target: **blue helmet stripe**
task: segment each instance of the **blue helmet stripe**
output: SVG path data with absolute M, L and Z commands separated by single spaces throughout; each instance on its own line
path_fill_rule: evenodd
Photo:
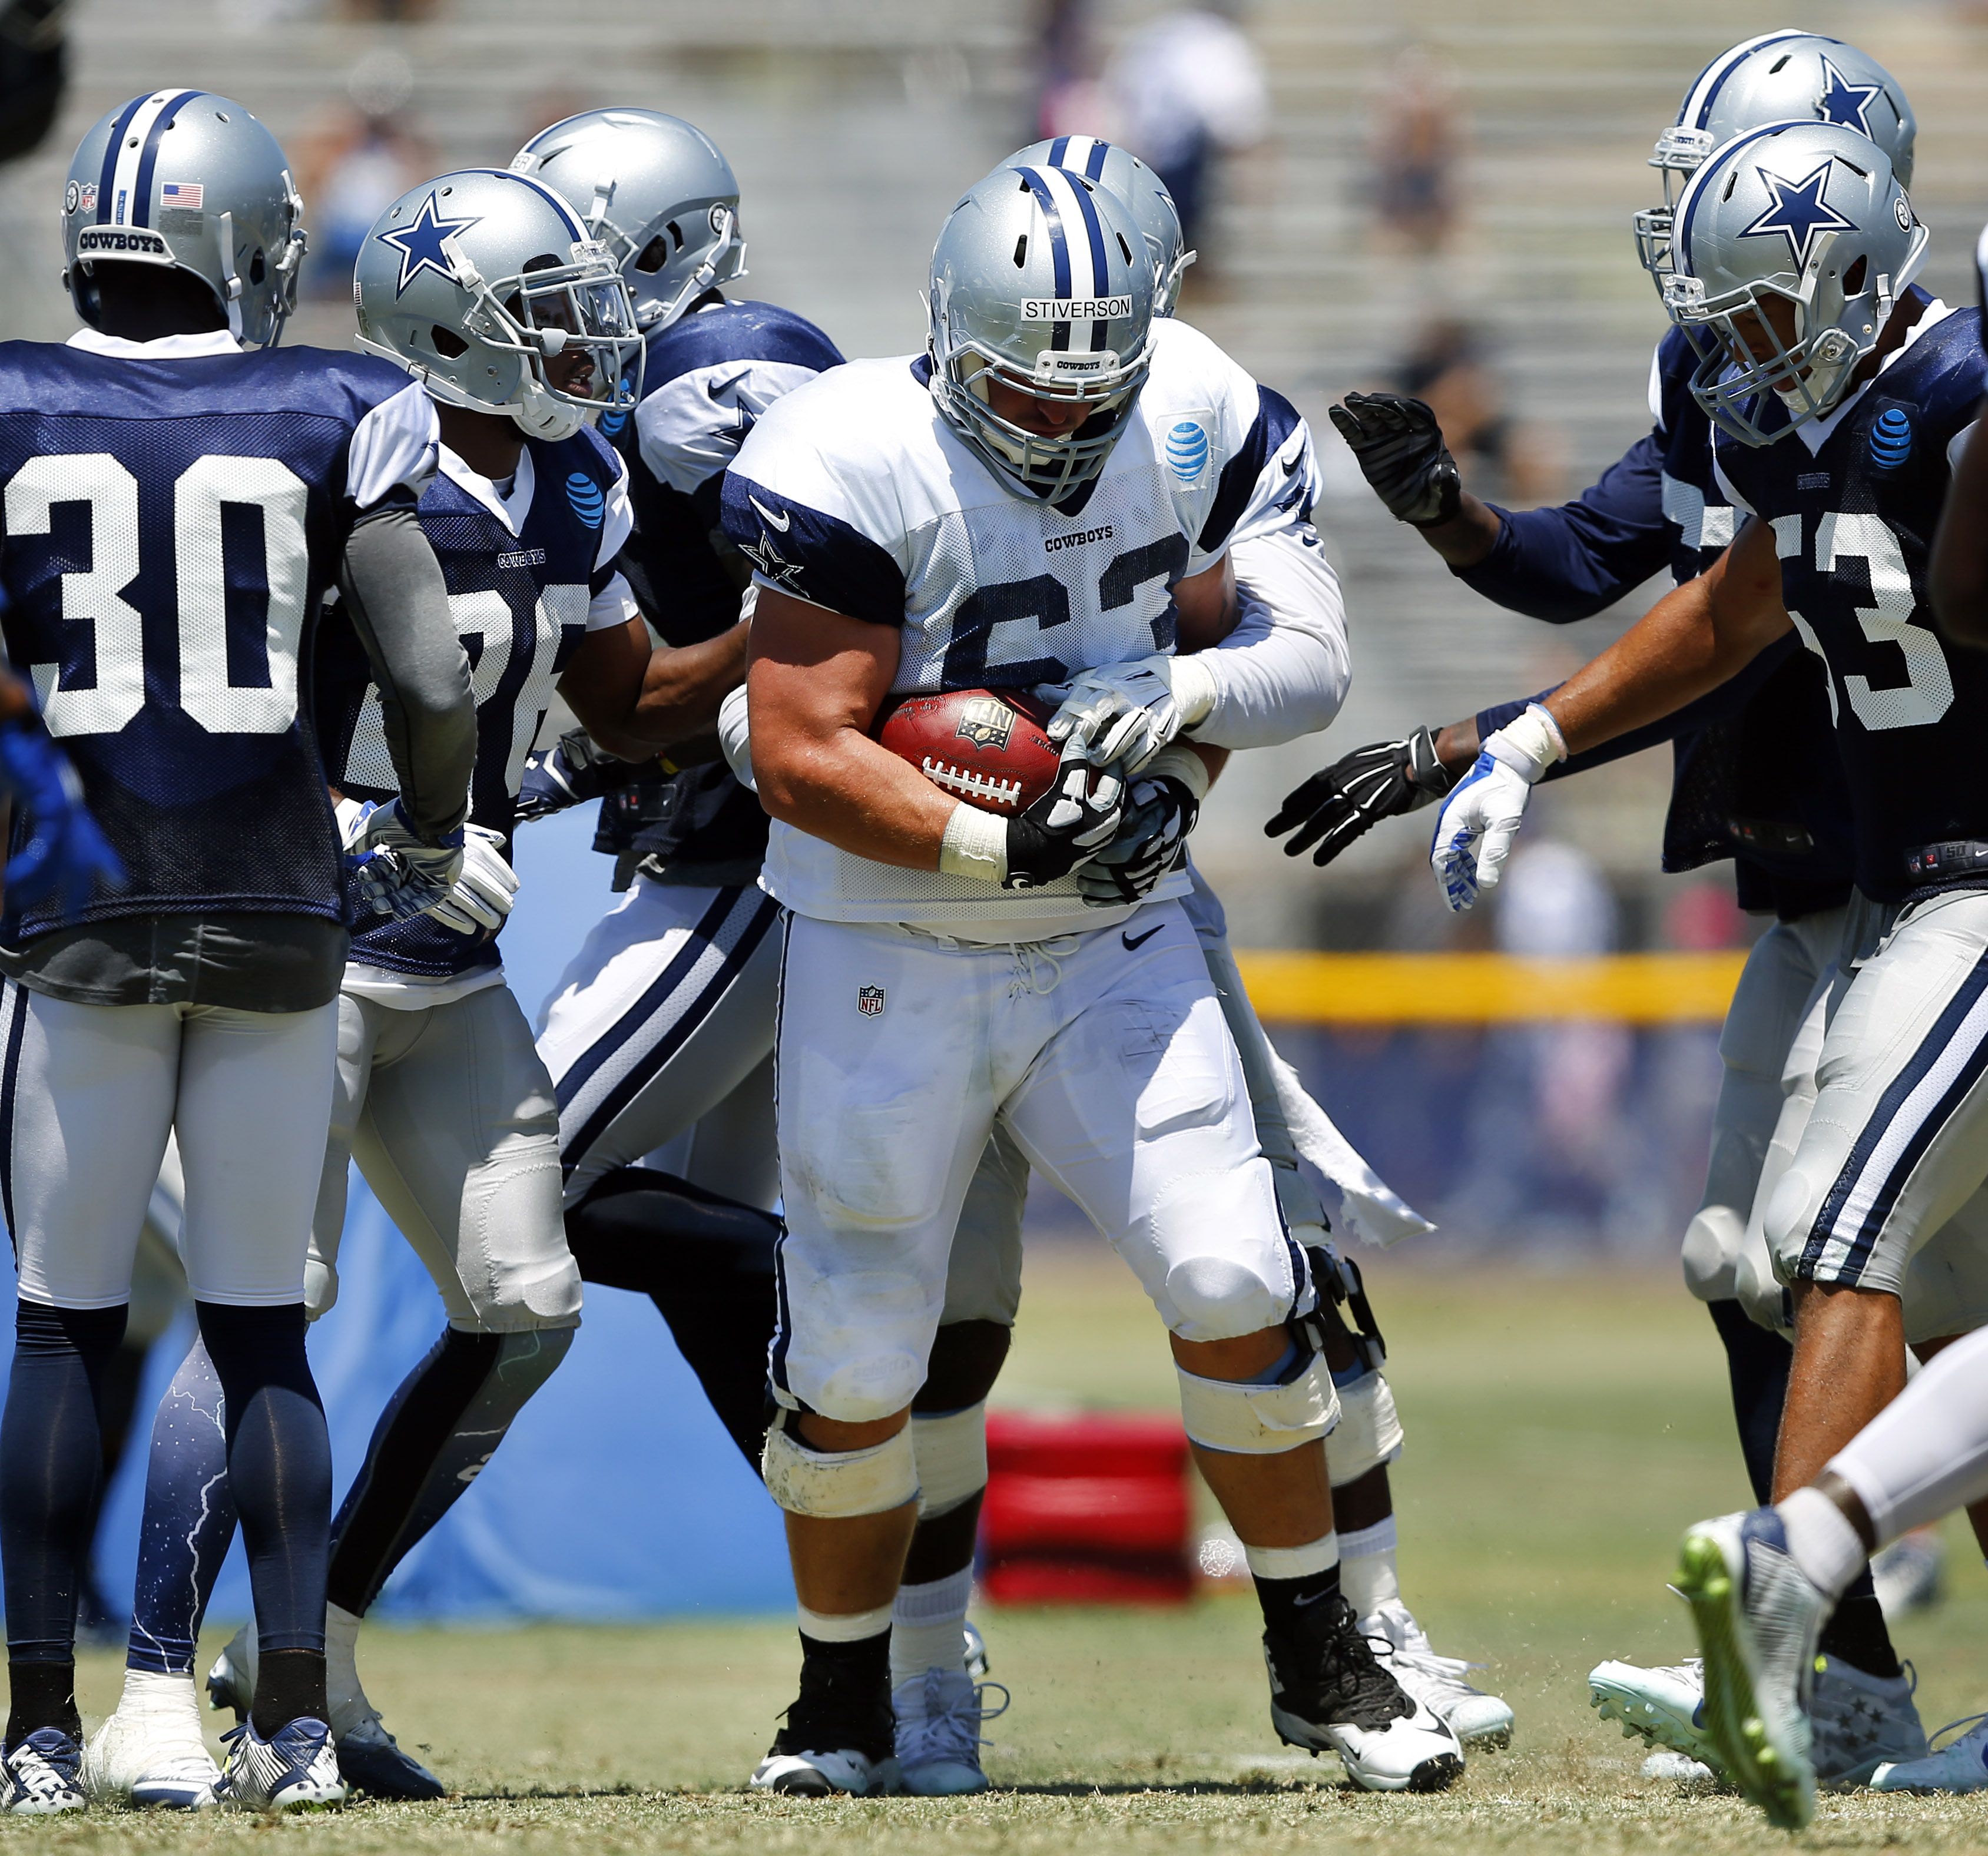
M 1094 138 L 1090 151 L 1084 171 L 1088 178 L 1101 182 L 1106 161 L 1112 146 L 1107 141 Z
M 124 136 L 138 112 L 150 99 L 150 94 L 132 100 L 118 115 L 111 125 L 106 142 L 98 190 L 96 224 L 110 224 L 113 203 L 115 171 Z
M 485 167 L 462 170 L 458 171 L 480 174 L 526 186 L 553 206 L 566 223 L 575 242 L 590 241 L 592 236 L 563 195 L 537 179 L 506 169 Z
M 1061 212 L 1046 177 L 1036 169 L 1023 168 L 1015 170 L 1030 190 L 1044 216 L 1050 238 L 1055 296 L 1067 299 L 1072 295 L 1070 256 Z
M 142 150 L 133 191 L 130 224 L 138 226 L 148 225 L 151 191 L 161 140 L 182 107 L 191 100 L 206 93 L 196 90 L 188 90 L 177 94 L 156 114 Z
M 1692 228 L 1699 200 L 1709 189 L 1712 174 L 1728 171 L 1741 150 L 1763 138 L 1777 134 L 1800 120 L 1792 119 L 1766 126 L 1735 138 L 1718 151 L 1716 157 L 1707 161 L 1694 174 L 1682 200 L 1672 246 L 1672 265 L 1687 275 L 1691 275 L 1689 245 Z
M 1729 54 L 1724 69 L 1719 71 L 1703 97 L 1693 127 L 1705 129 L 1719 93 L 1731 76 L 1756 52 L 1773 45 L 1818 36 L 1804 32 L 1790 31 L 1764 36 L 1749 43 L 1736 54 Z M 1702 83 L 1706 74 L 1702 73 L 1699 82 Z
M 1046 165 L 1060 167 L 1063 166 L 1068 153 L 1069 145 L 1071 138 L 1067 136 L 1059 136 L 1053 140 L 1046 161 Z
M 1073 183 L 1071 188 L 1087 226 L 1093 270 L 1093 294 L 1100 296 L 1110 293 L 1110 275 L 1104 228 L 1094 203 L 1086 188 Z M 1090 347 L 1095 351 L 1105 348 L 1108 324 L 1102 319 L 1093 319 Z

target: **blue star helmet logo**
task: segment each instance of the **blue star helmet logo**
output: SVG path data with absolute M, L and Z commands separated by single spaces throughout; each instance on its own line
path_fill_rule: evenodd
M 436 194 L 431 191 L 423 202 L 413 222 L 400 230 L 378 234 L 380 241 L 401 252 L 401 266 L 396 288 L 397 300 L 423 269 L 432 270 L 446 280 L 454 280 L 453 267 L 442 250 L 443 241 L 481 221 L 476 215 L 451 221 L 440 216 Z
M 1825 56 L 1821 61 L 1827 87 L 1817 104 L 1820 120 L 1847 127 L 1868 136 L 1872 134 L 1867 115 L 1871 105 L 1882 92 L 1882 84 L 1857 85 L 1850 83 Z
M 1741 230 L 1740 236 L 1763 236 L 1778 233 L 1787 238 L 1797 271 L 1805 269 L 1817 238 L 1827 232 L 1856 230 L 1855 223 L 1827 203 L 1824 191 L 1832 163 L 1827 160 L 1800 181 L 1791 182 L 1763 168 L 1756 171 L 1772 196 L 1772 205 L 1751 224 Z

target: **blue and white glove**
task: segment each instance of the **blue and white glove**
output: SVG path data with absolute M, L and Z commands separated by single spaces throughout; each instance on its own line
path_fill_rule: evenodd
M 534 821 L 623 788 L 642 776 L 644 767 L 603 753 L 583 729 L 573 729 L 562 735 L 551 748 L 530 755 L 524 765 L 515 816 L 519 823 Z
M 1199 805 L 1209 783 L 1205 765 L 1184 746 L 1168 750 L 1129 783 L 1125 816 L 1111 843 L 1073 873 L 1075 882 L 1086 904 L 1100 908 L 1117 907 L 1142 901 L 1178 860 L 1185 840 L 1198 823 Z
M 344 801 L 339 808 L 344 833 L 347 864 L 362 914 L 385 914 L 402 921 L 425 913 L 440 913 L 463 870 L 467 830 L 458 828 L 442 846 L 428 846 L 414 836 L 397 800 L 387 805 Z
M 0 789 L 14 800 L 29 819 L 28 840 L 7 864 L 5 877 L 7 900 L 18 907 L 32 907 L 59 894 L 64 917 L 74 917 L 88 902 L 96 884 L 120 889 L 127 881 L 124 868 L 86 806 L 79 776 L 38 718 L 30 713 L 0 724 Z
M 1156 654 L 1143 659 L 1087 670 L 1067 686 L 1044 686 L 1040 692 L 1046 698 L 1060 695 L 1061 701 L 1046 732 L 1062 749 L 1065 759 L 1080 758 L 1096 766 L 1115 766 L 1126 774 L 1138 772 L 1182 732 L 1206 718 L 1213 708 L 1218 691 L 1213 672 L 1195 657 Z
M 1482 891 L 1494 887 L 1524 815 L 1533 786 L 1568 752 L 1557 723 L 1543 706 L 1535 704 L 1486 740 L 1472 769 L 1448 794 L 1435 826 L 1430 861 L 1451 911 L 1464 913 L 1474 906 Z

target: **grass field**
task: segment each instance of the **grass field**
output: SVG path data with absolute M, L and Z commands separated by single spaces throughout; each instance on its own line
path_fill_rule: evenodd
M 1252 1602 L 1226 1596 L 1182 1612 L 990 1612 L 983 1616 L 998 1677 L 1016 1692 L 987 1763 L 999 1791 L 979 1800 L 808 1804 L 749 1799 L 738 1789 L 792 1692 L 793 1636 L 779 1619 L 493 1632 L 374 1632 L 363 1649 L 370 1690 L 405 1743 L 418 1745 L 460 1794 L 434 1807 L 360 1806 L 313 1821 L 178 1820 L 100 1813 L 53 1824 L 5 1820 L 0 1837 L 79 1851 L 216 1850 L 272 1834 L 325 1853 L 407 1849 L 868 1852 L 1281 1851 L 1654 1851 L 1707 1856 L 1787 1844 L 1736 1798 L 1693 1796 L 1638 1777 L 1641 1750 L 1588 1712 L 1584 1674 L 1606 1655 L 1671 1662 L 1689 1648 L 1683 1607 L 1663 1589 L 1682 1526 L 1744 1497 L 1711 1325 L 1668 1278 L 1597 1272 L 1522 1279 L 1423 1273 L 1383 1258 L 1369 1270 L 1411 1443 L 1397 1474 L 1405 1593 L 1444 1651 L 1479 1658 L 1520 1717 L 1513 1751 L 1473 1760 L 1464 1783 L 1441 1799 L 1380 1798 L 1342 1788 L 1334 1766 L 1281 1749 L 1269 1730 Z M 1152 1317 L 1116 1265 L 1050 1254 L 1033 1262 L 1006 1395 L 1012 1403 L 1169 1404 L 1172 1380 Z M 1952 1596 L 1902 1631 L 1929 1726 L 1988 1702 L 1988 1580 L 1968 1542 L 1953 1537 Z M 1988 1848 L 1988 1793 L 1978 1800 L 1828 1800 L 1803 1847 L 1905 1851 Z M 86 1712 L 115 1699 L 117 1659 L 100 1657 L 83 1672 Z

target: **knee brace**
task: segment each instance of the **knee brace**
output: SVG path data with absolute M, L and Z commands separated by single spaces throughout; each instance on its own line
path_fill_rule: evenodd
M 986 1487 L 988 1479 L 985 1401 L 958 1411 L 931 1416 L 915 1415 L 908 1428 L 911 1438 L 919 1497 L 919 1519 L 938 1519 L 962 1507 Z
M 918 1479 L 910 1424 L 887 1441 L 864 1449 L 842 1452 L 817 1452 L 789 1433 L 793 1415 L 784 1412 L 768 1435 L 761 1465 L 765 1482 L 776 1504 L 788 1513 L 819 1518 L 851 1518 L 887 1512 L 912 1500 L 918 1493 Z
M 1339 1421 L 1341 1408 L 1323 1355 L 1302 1338 L 1298 1340 L 1300 1357 L 1292 1370 L 1277 1383 L 1266 1384 L 1212 1380 L 1193 1374 L 1178 1367 L 1184 1427 L 1192 1442 L 1212 1450 L 1242 1454 L 1279 1454 L 1324 1438 Z
M 1398 1457 L 1405 1438 L 1391 1390 L 1383 1374 L 1369 1370 L 1336 1385 L 1341 1403 L 1341 1420 L 1327 1447 L 1328 1480 L 1334 1490 L 1344 1487 Z

